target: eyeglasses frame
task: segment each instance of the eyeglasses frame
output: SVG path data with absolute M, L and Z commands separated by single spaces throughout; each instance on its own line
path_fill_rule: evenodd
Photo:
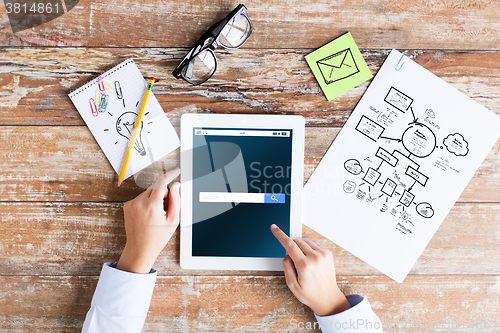
M 217 69 L 217 59 L 214 52 L 216 48 L 220 46 L 226 49 L 239 49 L 248 39 L 252 32 L 252 24 L 250 19 L 247 14 L 247 8 L 242 4 L 240 4 L 228 15 L 222 20 L 218 22 L 208 29 L 184 57 L 172 72 L 177 79 L 181 78 L 185 81 L 193 85 L 199 85 L 205 82 L 213 76 Z M 241 44 L 235 47 L 229 47 L 224 45 L 219 42 L 219 38 L 224 27 L 238 14 L 242 14 L 246 18 L 250 25 L 248 34 Z M 206 78 L 202 81 L 196 83 L 192 82 L 183 75 L 182 72 L 185 66 L 188 66 L 191 61 L 204 51 L 211 52 L 215 60 L 215 66 L 213 72 Z

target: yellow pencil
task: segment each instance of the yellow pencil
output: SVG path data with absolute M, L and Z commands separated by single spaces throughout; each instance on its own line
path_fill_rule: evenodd
M 134 145 L 137 134 L 140 131 L 138 130 L 142 120 L 143 115 L 147 102 L 150 93 L 153 87 L 154 81 L 154 77 L 151 77 L 146 88 L 145 94 L 140 109 L 130 140 L 128 147 L 121 169 L 118 180 L 118 188 L 119 188 L 124 179 L 132 150 Z

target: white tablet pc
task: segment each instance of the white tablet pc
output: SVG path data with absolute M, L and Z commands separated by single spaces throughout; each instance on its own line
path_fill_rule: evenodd
M 270 231 L 271 224 L 275 223 L 292 238 L 301 238 L 301 217 L 304 146 L 304 120 L 303 116 L 257 115 L 184 114 L 181 119 L 181 219 L 180 264 L 183 269 L 250 270 L 282 270 L 282 260 L 286 252 Z

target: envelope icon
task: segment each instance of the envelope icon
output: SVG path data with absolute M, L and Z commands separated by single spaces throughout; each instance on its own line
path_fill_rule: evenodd
M 340 80 L 344 79 L 353 75 L 359 72 L 358 68 L 355 61 L 350 48 L 348 48 L 319 60 L 316 62 L 325 82 L 327 85 Z

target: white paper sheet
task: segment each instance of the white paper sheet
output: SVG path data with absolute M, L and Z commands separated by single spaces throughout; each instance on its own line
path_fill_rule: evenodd
M 70 98 L 103 151 L 117 174 L 119 174 L 140 107 L 143 99 L 147 83 L 132 59 L 128 59 L 90 82 L 69 94 Z M 148 99 L 142 122 L 142 128 L 138 134 L 126 173 L 125 179 L 129 177 L 163 157 L 178 147 L 180 142 L 177 134 L 157 100 L 152 92 Z
M 500 135 L 500 118 L 428 71 L 410 59 L 405 57 L 400 61 L 402 54 L 393 49 L 339 134 L 306 184 L 304 190 L 304 211 L 303 220 L 305 224 L 398 282 L 402 282 Z

